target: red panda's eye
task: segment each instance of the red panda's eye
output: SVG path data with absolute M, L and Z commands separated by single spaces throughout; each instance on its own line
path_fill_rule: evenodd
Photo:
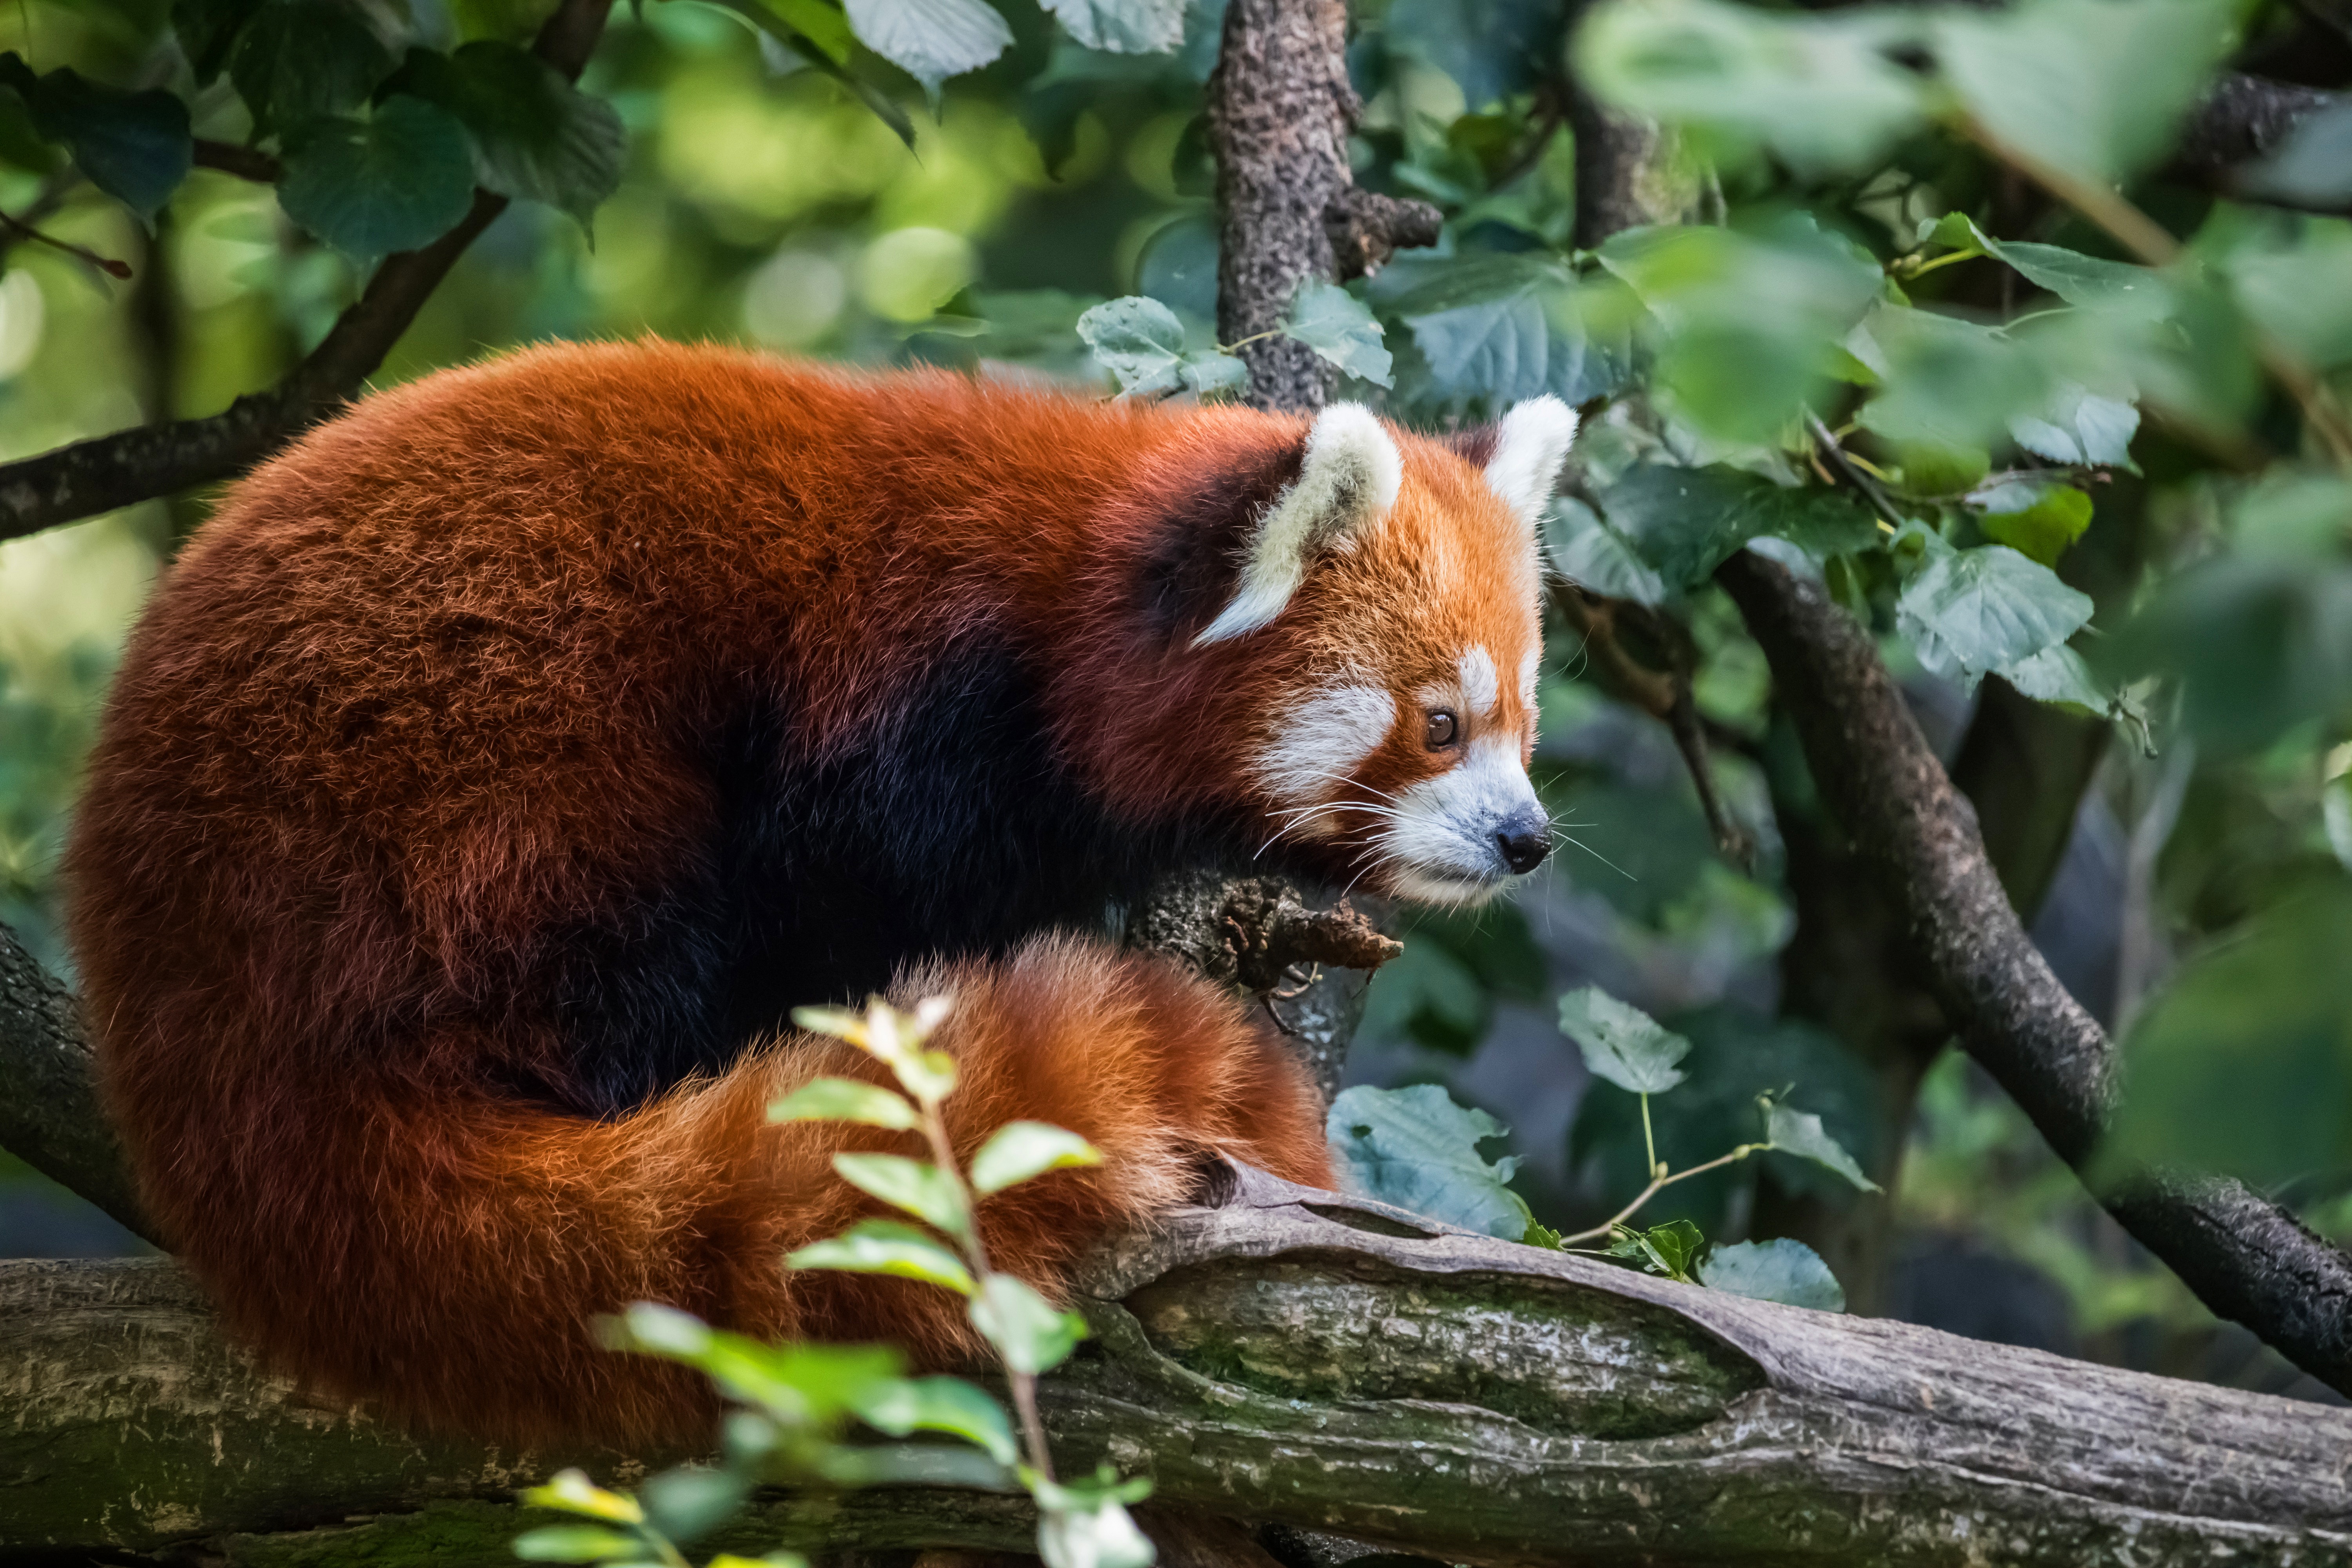
M 1426 733 L 1426 744 L 1431 750 L 1441 749 L 1454 744 L 1457 734 L 1457 720 L 1450 710 L 1438 710 L 1429 713 Z

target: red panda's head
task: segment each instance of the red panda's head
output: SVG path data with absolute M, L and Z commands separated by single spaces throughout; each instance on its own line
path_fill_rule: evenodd
M 1195 647 L 1258 645 L 1244 764 L 1270 835 L 1373 889 L 1426 901 L 1464 905 L 1487 898 L 1543 860 L 1549 846 L 1549 822 L 1526 773 L 1535 740 L 1541 620 L 1537 527 L 1577 427 L 1573 411 L 1548 395 L 1517 405 L 1496 426 L 1450 445 L 1396 433 L 1359 405 L 1333 405 L 1313 420 L 1295 477 L 1248 525 L 1230 599 L 1192 640 Z

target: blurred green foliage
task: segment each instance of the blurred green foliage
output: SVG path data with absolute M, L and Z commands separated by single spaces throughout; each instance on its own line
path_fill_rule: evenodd
M 1340 391 L 1424 425 L 1486 416 L 1541 391 L 1584 406 L 1577 473 L 1546 541 L 1565 575 L 1655 615 L 1674 643 L 1636 656 L 1686 675 L 1724 812 L 1753 853 L 1726 854 L 1674 747 L 1563 617 L 1552 626 L 1538 780 L 1568 839 L 1552 882 L 1524 907 L 1420 918 L 1370 997 L 1366 1042 L 1398 1047 L 1407 1075 L 1467 1074 L 1509 1021 L 1596 977 L 1691 1039 L 1690 1083 L 1658 1103 L 1657 1139 L 1681 1165 L 1739 1140 L 1757 1095 L 1787 1086 L 1895 1197 L 1855 1200 L 1818 1169 L 1774 1153 L 1670 1189 L 1658 1206 L 1728 1237 L 1746 1226 L 1758 1179 L 1833 1205 L 1895 1202 L 1906 1225 L 1979 1236 L 2062 1281 L 2084 1331 L 2195 1316 L 2177 1284 L 2112 1246 L 2089 1202 L 1993 1092 L 1947 1060 L 1929 1073 L 1916 1114 L 1871 1064 L 1878 1045 L 1779 1011 L 1779 960 L 1808 909 L 1788 846 L 1829 833 L 1758 652 L 1708 574 L 1743 547 L 1822 579 L 1922 698 L 1960 710 L 1991 681 L 2118 729 L 2094 789 L 2128 851 L 2099 926 L 2121 981 L 2084 1001 L 2130 1025 L 2126 1147 L 2240 1170 L 2331 1225 L 2352 1159 L 2352 1003 L 2326 957 L 2352 931 L 2352 483 L 2342 394 L 2352 367 L 2352 222 L 2190 189 L 2164 172 L 2177 126 L 2216 68 L 2300 38 L 2307 19 L 2283 0 L 2026 0 L 2006 7 L 1788 10 L 1706 0 L 1603 0 L 1571 35 L 1563 0 L 1362 0 L 1348 64 L 1366 107 L 1349 152 L 1361 184 L 1440 205 L 1444 237 L 1360 282 L 1301 298 L 1286 330 L 1347 371 Z M 154 417 L 210 412 L 272 383 L 322 336 L 379 255 L 453 222 L 475 184 L 522 198 L 469 249 L 383 367 L 392 382 L 534 338 L 664 332 L 868 363 L 925 363 L 1144 395 L 1220 395 L 1234 380 L 1214 321 L 1216 240 L 1200 108 L 1219 26 L 1215 0 L 1031 1 L 654 0 L 622 8 L 575 89 L 524 53 L 546 0 L 27 0 L 0 15 L 0 209 L 133 273 L 124 285 L 60 248 L 0 237 L 0 460 Z M 203 508 L 182 498 L 0 547 L 0 915 L 62 969 L 52 905 L 59 826 L 115 649 L 154 572 Z M 1664 222 L 1576 249 L 1570 70 L 1604 99 L 1669 127 L 1644 195 Z M 1555 1154 L 1562 1224 L 1638 1175 L 1625 1096 L 1587 1096 Z M 2342 115 L 2323 117 L 2235 187 L 2341 212 Z M 286 174 L 277 189 L 186 163 L 191 137 L 270 151 Z M 1564 1039 L 1515 1068 L 1528 1094 L 1580 1071 Z

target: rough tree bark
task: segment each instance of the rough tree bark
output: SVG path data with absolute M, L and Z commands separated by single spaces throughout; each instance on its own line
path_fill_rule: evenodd
M 1102 1459 L 1156 1477 L 1158 1503 L 1347 1536 L 1457 1563 L 1619 1564 L 2315 1563 L 2352 1560 L 2352 1499 L 2340 1481 L 2352 1414 L 1966 1342 L 1928 1330 L 1766 1304 L 1430 1225 L 1410 1215 L 1234 1170 L 1221 1206 L 1183 1211 L 1099 1256 L 1078 1297 L 1097 1337 L 1041 1391 L 1060 1466 L 1080 1473 Z M 308 1404 L 228 1347 L 173 1265 L 153 1262 L 0 1265 L 0 1370 L 14 1418 L 0 1436 L 0 1550 L 129 1551 L 256 1568 L 375 1559 L 495 1563 L 527 1521 L 509 1502 L 514 1488 L 565 1461 L 626 1481 L 642 1467 L 614 1455 L 508 1454 L 401 1437 L 351 1410 Z M 843 1496 L 771 1495 L 698 1550 L 937 1545 L 1016 1551 L 1031 1528 L 1017 1499 L 908 1489 Z

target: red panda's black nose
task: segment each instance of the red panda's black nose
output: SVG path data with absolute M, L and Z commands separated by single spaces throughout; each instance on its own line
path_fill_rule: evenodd
M 1525 874 L 1538 866 L 1548 856 L 1549 846 L 1548 835 L 1542 830 L 1517 826 L 1497 830 L 1496 839 L 1503 858 L 1514 874 Z

